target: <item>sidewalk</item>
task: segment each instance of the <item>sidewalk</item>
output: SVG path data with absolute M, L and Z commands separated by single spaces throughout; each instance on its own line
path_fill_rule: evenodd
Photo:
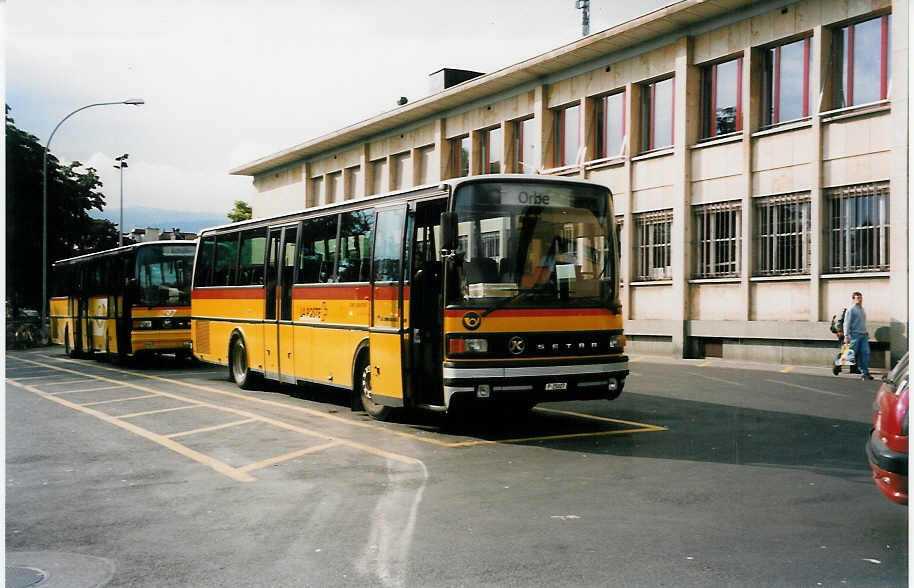
M 778 364 L 716 358 L 686 359 L 670 357 L 662 355 L 644 354 L 628 354 L 630 364 L 637 363 L 655 363 L 673 365 L 680 365 L 693 368 L 704 367 L 711 367 L 731 369 L 753 370 L 810 375 L 847 378 L 851 377 L 859 379 L 860 374 L 849 374 L 847 366 L 843 368 L 840 376 L 834 376 L 830 365 L 826 366 L 817 366 Z M 876 381 L 888 370 L 880 369 L 870 369 L 871 373 Z

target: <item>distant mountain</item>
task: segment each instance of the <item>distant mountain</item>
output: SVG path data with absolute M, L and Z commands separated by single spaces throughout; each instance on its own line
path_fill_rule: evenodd
M 220 214 L 205 212 L 194 212 L 153 208 L 138 205 L 126 208 L 124 221 L 126 233 L 135 228 L 143 228 L 152 227 L 167 231 L 176 228 L 184 232 L 198 232 L 204 228 L 231 223 L 225 213 Z M 101 212 L 94 212 L 93 217 L 106 219 L 116 224 L 119 222 L 119 210 L 115 207 L 110 207 Z

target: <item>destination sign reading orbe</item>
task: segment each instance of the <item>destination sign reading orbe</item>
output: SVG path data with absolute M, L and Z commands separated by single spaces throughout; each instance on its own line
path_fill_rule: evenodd
M 539 186 L 524 184 L 514 184 L 506 183 L 501 188 L 501 200 L 503 205 L 533 206 L 555 208 L 565 208 L 572 206 L 572 190 L 561 187 Z

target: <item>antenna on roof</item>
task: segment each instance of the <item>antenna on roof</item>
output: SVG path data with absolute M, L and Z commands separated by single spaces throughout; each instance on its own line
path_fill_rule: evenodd
M 589 34 L 590 12 L 590 0 L 575 0 L 575 8 L 582 10 L 582 36 L 587 37 Z

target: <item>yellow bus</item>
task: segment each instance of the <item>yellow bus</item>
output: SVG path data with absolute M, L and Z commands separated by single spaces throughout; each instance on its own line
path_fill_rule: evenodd
M 290 383 L 320 383 L 351 392 L 351 407 L 383 420 L 396 407 L 421 408 L 444 412 L 465 399 L 528 408 L 539 402 L 618 397 L 628 373 L 619 296 L 619 260 L 611 193 L 606 187 L 591 182 L 539 176 L 485 175 L 333 204 L 294 213 L 206 229 L 199 237 L 192 294 L 193 351 L 200 360 L 227 366 L 231 380 L 247 389 L 263 378 Z
M 190 290 L 193 260 L 196 248 L 196 241 L 157 241 L 131 245 L 57 261 L 53 266 L 49 319 L 52 342 L 63 345 L 70 357 L 91 357 L 100 352 L 113 359 L 122 359 L 148 353 L 174 353 L 179 359 L 192 356 L 190 329 Z

